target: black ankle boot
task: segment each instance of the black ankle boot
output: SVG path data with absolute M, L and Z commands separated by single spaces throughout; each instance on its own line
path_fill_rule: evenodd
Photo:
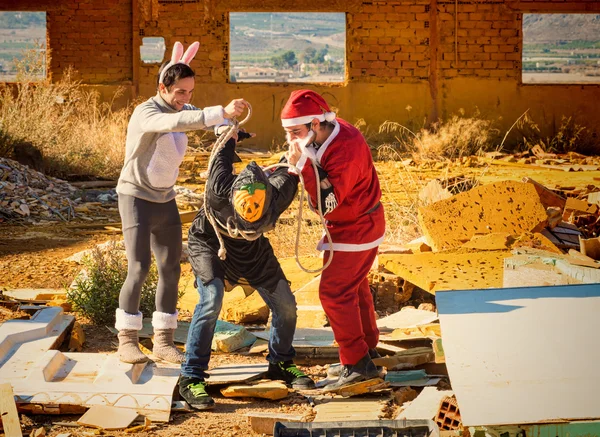
M 330 365 L 327 371 L 327 377 L 339 377 L 341 374 L 344 367 L 340 363 Z M 376 349 L 368 349 L 368 353 L 371 359 L 381 358 L 381 356 Z M 380 375 L 381 375 L 383 371 L 383 367 L 377 365 L 377 369 Z
M 379 377 L 379 372 L 368 353 L 354 365 L 344 365 L 338 380 L 337 381 L 324 387 L 324 392 L 329 392 L 336 391 L 344 387 L 360 382 Z

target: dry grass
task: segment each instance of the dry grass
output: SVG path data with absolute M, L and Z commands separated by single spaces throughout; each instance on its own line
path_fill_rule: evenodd
M 85 91 L 79 82 L 73 79 L 73 71 L 67 70 L 61 80 L 53 82 L 47 79 L 37 83 L 29 81 L 36 75 L 35 61 L 30 60 L 20 65 L 19 83 L 15 87 L 3 85 L 0 89 L 0 114 L 2 138 L 4 146 L 0 145 L 0 151 L 8 152 L 14 144 L 28 142 L 41 151 L 44 156 L 46 172 L 60 176 L 71 174 L 87 174 L 109 178 L 114 178 L 118 176 L 123 162 L 125 147 L 126 130 L 132 107 L 116 111 L 112 110 L 112 102 L 101 102 L 98 93 Z M 114 99 L 119 97 L 121 91 L 114 95 Z
M 528 150 L 537 145 L 539 145 L 545 152 L 552 153 L 563 153 L 576 152 L 588 155 L 596 155 L 600 154 L 600 145 L 595 137 L 593 132 L 578 123 L 574 116 L 562 116 L 560 124 L 551 134 L 544 135 L 538 124 L 527 114 L 516 124 L 516 130 L 521 139 L 518 140 L 517 150 Z
M 423 127 L 416 132 L 400 123 L 389 121 L 384 122 L 379 128 L 379 133 L 394 133 L 396 141 L 390 146 L 402 153 L 408 154 L 419 160 L 430 159 L 459 158 L 495 149 L 500 131 L 494 127 L 494 121 L 481 118 L 478 112 L 469 117 L 465 117 L 464 111 L 461 110 L 459 114 L 453 115 L 447 120 L 441 120 L 433 124 L 428 128 Z

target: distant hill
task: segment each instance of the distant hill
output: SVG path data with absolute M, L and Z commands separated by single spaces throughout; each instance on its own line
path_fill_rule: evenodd
M 556 43 L 560 41 L 600 41 L 600 14 L 524 14 L 523 25 L 523 29 L 524 41 L 528 42 L 543 43 Z

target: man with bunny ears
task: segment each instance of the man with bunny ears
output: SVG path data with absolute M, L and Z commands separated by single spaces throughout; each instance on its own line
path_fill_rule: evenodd
M 289 146 L 286 159 L 301 171 L 313 208 L 317 208 L 317 192 L 320 191 L 321 207 L 331 238 L 329 242 L 325 235 L 317 247 L 324 252 L 324 265 L 329 259 L 329 248 L 333 248 L 333 258 L 330 265 L 322 273 L 319 288 L 319 296 L 339 347 L 340 360 L 343 367 L 337 381 L 325 387 L 325 391 L 334 391 L 357 382 L 378 377 L 379 372 L 372 360 L 377 354 L 376 347 L 379 337 L 379 332 L 375 322 L 375 311 L 367 277 L 385 233 L 385 220 L 383 208 L 380 203 L 381 192 L 370 149 L 360 131 L 331 111 L 327 103 L 321 95 L 311 90 L 299 90 L 292 92 L 281 113 L 281 118 Z M 313 168 L 312 162 L 317 165 L 317 173 Z
M 156 310 L 151 317 L 154 331 L 153 353 L 157 358 L 176 363 L 183 363 L 184 357 L 175 346 L 173 341 L 178 313 L 176 308 L 182 246 L 182 227 L 175 199 L 174 185 L 187 147 L 188 138 L 184 132 L 209 128 L 241 114 L 246 106 L 244 99 L 233 100 L 226 107 L 220 106 L 207 107 L 202 110 L 190 104 L 195 82 L 195 74 L 189 65 L 198 50 L 199 42 L 193 42 L 185 53 L 181 42 L 176 42 L 169 62 L 161 67 L 157 82 L 157 94 L 135 108 L 127 128 L 125 161 L 117 184 L 118 204 L 128 263 L 128 274 L 120 292 L 115 327 L 118 331 L 120 360 L 129 363 L 139 363 L 149 360 L 138 347 L 138 332 L 142 327 L 142 314 L 139 310 L 141 291 L 151 265 L 151 252 L 155 255 L 159 277 L 155 300 Z

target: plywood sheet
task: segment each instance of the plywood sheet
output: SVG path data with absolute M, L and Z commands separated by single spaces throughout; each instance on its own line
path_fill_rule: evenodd
M 120 362 L 116 354 L 66 353 L 50 349 L 64 333 L 65 329 L 73 320 L 73 316 L 65 316 L 60 307 L 50 307 L 39 311 L 29 320 L 10 320 L 0 326 L 0 383 L 11 382 L 18 402 L 45 405 L 77 405 L 88 407 L 95 405 L 109 405 L 131 409 L 156 421 L 168 421 L 173 393 L 180 371 L 180 366 L 163 363 L 147 363 L 134 365 Z
M 126 409 L 103 405 L 94 405 L 76 422 L 81 425 L 108 430 L 115 430 L 127 428 L 139 415 L 133 410 Z
M 18 414 L 14 398 L 12 386 L 8 383 L 0 384 L 0 415 L 4 432 L 7 437 L 21 437 L 22 435 L 19 417 Z
M 317 414 L 313 422 L 335 422 L 377 420 L 384 415 L 383 410 L 387 400 L 375 399 L 332 399 L 331 401 L 315 406 L 314 409 Z
M 215 368 L 208 371 L 210 375 L 208 379 L 206 380 L 208 384 L 226 384 L 250 381 L 261 377 L 268 371 L 268 364 L 233 364 L 231 365 L 226 365 Z
M 294 334 L 293 345 L 295 348 L 314 347 L 336 347 L 332 328 L 297 328 Z M 269 329 L 264 331 L 253 331 L 253 334 L 257 337 L 264 340 L 268 340 L 270 335 Z
M 392 332 L 396 329 L 403 328 L 414 328 L 421 325 L 426 325 L 435 321 L 439 318 L 435 312 L 410 308 L 406 308 L 389 316 L 379 319 L 375 322 L 380 330 Z
M 572 420 L 598 417 L 600 410 L 600 381 L 596 366 L 600 359 L 600 348 L 595 347 L 600 326 L 600 287 L 596 284 L 573 285 L 487 290 L 467 290 L 438 293 L 436 299 L 442 329 L 447 369 L 461 412 L 463 424 L 467 426 L 546 422 L 556 420 Z

